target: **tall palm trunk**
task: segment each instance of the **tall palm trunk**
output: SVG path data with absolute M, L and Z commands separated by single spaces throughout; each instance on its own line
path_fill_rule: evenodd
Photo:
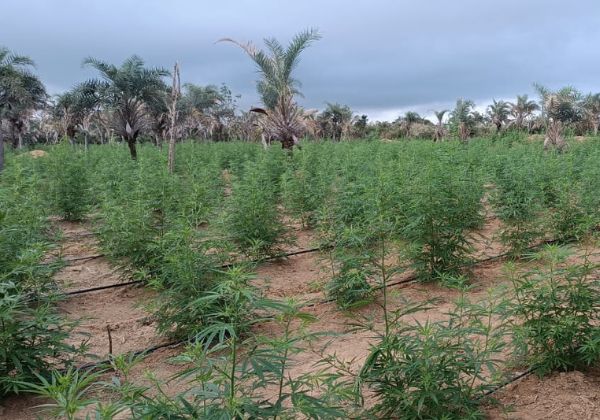
M 125 140 L 126 140 L 128 145 L 132 161 L 133 160 L 137 160 L 136 140 L 135 136 L 127 136 Z
M 469 130 L 467 124 L 463 122 L 460 122 L 459 125 L 458 129 L 459 131 L 459 137 L 462 142 L 466 142 L 468 140 L 469 134 Z
M 294 146 L 295 142 L 293 137 L 291 136 L 285 136 L 285 137 L 281 139 L 282 148 L 288 150 L 292 150 Z

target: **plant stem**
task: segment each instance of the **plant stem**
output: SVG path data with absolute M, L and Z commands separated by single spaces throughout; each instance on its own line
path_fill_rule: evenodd
M 390 327 L 389 323 L 387 305 L 387 273 L 385 263 L 385 254 L 386 256 L 385 247 L 385 239 L 380 235 L 381 263 L 381 267 L 380 267 L 382 279 L 383 301 L 383 307 L 385 327 L 385 334 L 387 338 L 389 335 L 389 331 Z
M 234 403 L 235 395 L 235 377 L 237 358 L 237 337 L 238 336 L 234 335 L 232 344 L 232 364 L 230 374 L 230 384 L 229 403 L 229 407 L 232 408 Z
M 278 397 L 277 402 L 281 401 L 281 399 L 283 392 L 283 388 L 285 371 L 286 367 L 289 348 L 288 349 L 289 331 L 291 323 L 291 317 L 289 317 L 287 321 L 284 336 L 284 341 L 286 345 L 281 363 L 281 368 L 279 382 Z M 277 414 L 274 415 L 274 420 L 278 419 L 277 418 Z

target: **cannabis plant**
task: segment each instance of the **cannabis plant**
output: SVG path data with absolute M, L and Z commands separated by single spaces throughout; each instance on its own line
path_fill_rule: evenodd
M 76 420 L 78 417 L 79 412 L 92 405 L 97 404 L 97 400 L 90 396 L 94 390 L 100 387 L 101 372 L 83 371 L 73 368 L 69 368 L 65 373 L 58 371 L 52 371 L 49 379 L 41 375 L 36 374 L 39 384 L 32 383 L 23 385 L 27 391 L 49 399 L 54 402 L 37 406 L 42 409 L 47 413 L 58 419 Z M 114 415 L 118 414 L 118 410 L 111 410 Z M 101 407 L 101 412 L 106 412 L 106 407 Z
M 52 169 L 49 174 L 52 182 L 52 203 L 59 214 L 63 219 L 71 221 L 76 221 L 80 220 L 84 217 L 88 210 L 90 198 L 87 174 L 87 162 L 84 155 L 75 151 L 65 150 L 56 150 L 53 156 Z
M 43 300 L 33 305 L 28 300 L 10 280 L 0 283 L 0 395 L 12 392 L 17 392 L 23 389 L 24 383 L 35 383 L 42 377 L 48 377 L 54 366 L 70 363 L 76 355 L 84 351 L 85 347 L 79 349 L 65 342 L 76 325 L 72 322 L 67 321 L 58 314 L 51 300 Z
M 285 229 L 281 221 L 277 197 L 277 187 L 265 169 L 268 167 L 266 158 L 258 163 L 249 162 L 244 171 L 243 177 L 235 180 L 232 186 L 232 194 L 227 204 L 224 218 L 225 228 L 229 236 L 241 249 L 244 254 L 251 255 L 264 255 L 273 253 L 282 242 Z
M 391 313 L 389 317 L 389 330 L 379 334 L 379 340 L 372 348 L 365 362 L 357 382 L 359 389 L 366 388 L 373 391 L 376 397 L 376 402 L 371 411 L 377 418 L 432 419 L 450 419 L 483 418 L 479 399 L 499 381 L 497 356 L 504 347 L 506 329 L 503 322 L 495 325 L 495 319 L 503 312 L 497 299 L 479 303 L 471 303 L 463 294 L 445 321 L 408 321 L 404 319 L 412 314 L 426 309 L 428 303 L 407 306 Z
M 512 312 L 516 320 L 515 331 L 515 342 L 517 353 L 541 375 L 557 370 L 563 371 L 584 368 L 600 361 L 600 328 L 597 324 L 600 320 L 600 285 L 595 277 L 598 266 L 590 261 L 588 254 L 582 263 L 566 263 L 570 250 L 554 245 L 548 245 L 541 251 L 533 255 L 534 260 L 545 264 L 524 272 L 519 272 L 513 265 L 510 270 L 515 296 Z
M 517 162 L 505 160 L 497 169 L 495 181 L 496 185 L 492 200 L 496 214 L 504 224 L 500 234 L 500 241 L 509 248 L 509 253 L 514 257 L 520 257 L 527 248 L 544 236 L 540 216 L 543 209 L 543 194 L 539 180 L 539 174 L 536 170 L 536 162 L 531 159 L 521 159 Z
M 457 168 L 452 162 L 447 162 L 445 155 L 431 156 L 432 160 L 416 174 L 412 178 L 407 188 L 404 209 L 406 221 L 401 228 L 401 234 L 408 243 L 408 254 L 419 277 L 424 280 L 438 279 L 446 275 L 458 276 L 462 274 L 465 266 L 471 261 L 472 241 L 471 228 L 481 220 L 482 208 L 481 201 L 483 193 L 482 182 L 467 168 Z

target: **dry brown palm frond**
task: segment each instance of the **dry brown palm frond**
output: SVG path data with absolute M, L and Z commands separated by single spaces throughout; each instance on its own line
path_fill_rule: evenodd
M 547 150 L 551 147 L 555 147 L 559 151 L 563 151 L 566 149 L 567 145 L 563 136 L 562 135 L 562 123 L 559 121 L 553 121 L 555 120 L 549 122 L 544 143 L 544 149 Z
M 306 112 L 294 102 L 291 94 L 281 98 L 273 109 L 268 110 L 263 108 L 256 107 L 251 109 L 252 112 L 261 114 L 256 123 L 261 129 L 265 144 L 273 140 L 281 141 L 283 148 L 290 149 L 306 134 L 317 129 L 316 124 L 310 113 Z
M 470 131 L 466 123 L 462 122 L 460 122 L 458 127 L 458 131 L 459 137 L 461 141 L 465 142 L 469 139 Z

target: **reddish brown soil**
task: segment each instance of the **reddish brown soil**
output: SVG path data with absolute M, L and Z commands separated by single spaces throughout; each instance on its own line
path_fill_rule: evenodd
M 352 332 L 352 325 L 359 321 L 371 323 L 375 331 L 382 331 L 381 299 L 379 295 L 373 303 L 349 313 L 340 311 L 334 303 L 320 303 L 325 297 L 323 288 L 331 274 L 328 261 L 316 252 L 265 263 L 258 267 L 255 284 L 265 286 L 266 294 L 272 298 L 293 297 L 300 301 L 313 301 L 318 303 L 305 309 L 317 318 L 308 328 L 312 332 L 331 332 L 330 336 L 320 338 L 311 343 L 305 343 L 306 351 L 293 357 L 289 373 L 296 375 L 313 371 L 317 362 L 325 355 L 335 354 L 339 358 L 349 363 L 354 370 L 359 369 L 368 353 L 369 346 L 377 340 L 373 332 Z M 90 334 L 90 352 L 101 358 L 106 356 L 108 348 L 106 325 L 111 326 L 114 353 L 118 353 L 142 349 L 162 341 L 157 335 L 147 313 L 139 306 L 153 299 L 153 294 L 145 289 L 128 287 L 124 289 L 113 289 L 72 297 L 60 304 L 61 309 L 72 317 L 84 319 L 77 333 Z M 541 380 L 532 376 L 504 389 L 498 396 L 500 403 L 516 410 L 506 418 L 538 419 L 543 418 L 599 418 L 599 375 L 568 374 L 556 375 Z M 409 316 L 420 321 L 444 319 L 453 306 L 452 302 L 460 295 L 457 291 L 435 284 L 410 283 L 390 287 L 388 295 L 390 309 L 401 308 L 407 300 L 414 302 L 437 299 L 432 309 Z M 98 258 L 67 266 L 56 277 L 65 286 L 73 289 L 115 283 L 124 275 L 104 259 Z M 148 384 L 147 373 L 151 372 L 160 379 L 167 380 L 183 368 L 169 362 L 170 358 L 180 353 L 182 347 L 161 349 L 149 355 L 134 368 L 129 379 L 137 384 Z M 473 267 L 473 289 L 468 296 L 474 301 L 486 298 L 489 289 L 506 283 L 501 261 L 492 261 Z M 60 224 L 66 232 L 61 250 L 64 255 L 87 255 L 98 252 L 92 237 L 87 237 L 80 224 Z M 474 243 L 478 258 L 500 254 L 504 249 L 493 239 L 500 225 L 496 219 L 488 218 L 480 239 Z M 31 396 L 10 397 L 3 404 L 5 409 L 0 418 L 21 419 L 35 419 L 30 408 L 37 403 Z M 314 234 L 295 225 L 292 230 L 297 237 L 296 249 L 307 249 L 315 243 Z M 165 390 L 171 395 L 187 389 L 186 384 L 179 381 L 170 381 Z M 255 332 L 276 336 L 281 331 L 278 325 L 261 325 Z M 490 418 L 505 418 L 502 409 L 491 406 L 488 411 Z M 409 277 L 412 273 L 406 272 L 395 277 L 392 282 Z M 81 340 L 79 336 L 74 336 L 73 341 Z
M 575 372 L 557 373 L 544 378 L 540 378 L 534 375 L 530 375 L 522 380 L 508 386 L 496 395 L 501 407 L 491 407 L 488 411 L 489 417 L 493 419 L 514 419 L 531 420 L 552 419 L 569 420 L 600 419 L 600 372 L 594 371 L 589 373 Z
M 108 356 L 109 344 L 107 326 L 111 330 L 113 353 L 118 354 L 143 349 L 166 341 L 157 337 L 155 327 L 150 314 L 143 309 L 142 305 L 150 302 L 154 295 L 151 291 L 142 287 L 129 286 L 124 288 L 111 289 L 73 296 L 59 304 L 59 308 L 70 319 L 79 320 L 80 324 L 76 329 L 71 341 L 74 345 L 85 341 L 89 347 L 88 352 L 90 358 L 103 360 Z

